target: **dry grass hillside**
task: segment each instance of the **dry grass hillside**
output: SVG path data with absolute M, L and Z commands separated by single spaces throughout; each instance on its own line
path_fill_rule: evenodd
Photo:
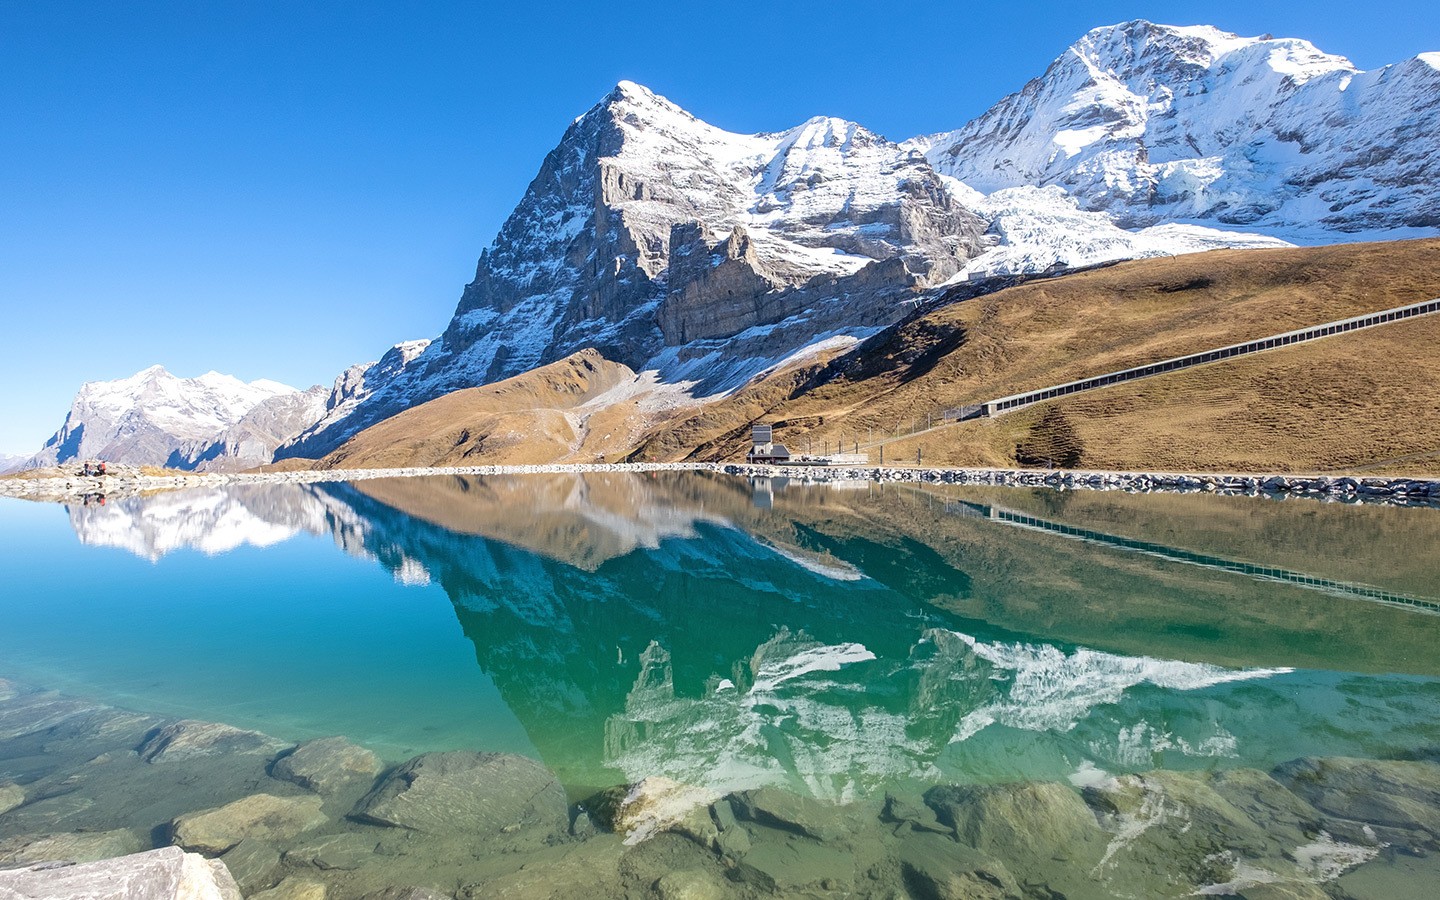
M 735 459 L 743 453 L 750 421 L 773 422 L 781 439 L 802 450 L 893 433 L 944 409 L 1332 320 L 1440 296 L 1440 239 L 1278 250 L 1225 251 L 1138 261 L 1023 285 L 943 307 L 889 329 L 847 354 L 774 375 L 653 433 L 633 455 L 642 459 Z M 1056 401 L 1083 442 L 1080 466 L 1119 468 L 1341 470 L 1440 450 L 1440 319 L 1426 318 L 1148 379 Z M 928 464 L 1014 465 L 1016 448 L 1051 403 L 1006 416 L 953 426 L 886 447 L 886 461 L 913 461 L 919 448 Z M 1436 471 L 1440 456 L 1410 460 L 1413 470 Z
M 648 421 L 625 391 L 635 380 L 635 373 L 625 366 L 606 360 L 593 350 L 587 350 L 523 374 L 491 385 L 457 391 L 407 410 L 362 431 L 318 463 L 319 468 L 364 468 L 567 462 L 592 462 L 618 456 L 633 446 Z

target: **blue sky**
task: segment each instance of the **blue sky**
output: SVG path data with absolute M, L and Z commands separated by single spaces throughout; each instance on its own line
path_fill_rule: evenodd
M 80 382 L 121 377 L 158 362 L 182 377 L 215 370 L 309 386 L 404 339 L 439 334 L 484 248 L 566 126 L 623 78 L 646 84 L 714 124 L 736 131 L 778 130 L 820 113 L 850 118 L 894 139 L 958 127 L 1025 82 L 1090 27 L 1134 18 L 1305 38 L 1368 69 L 1440 48 L 1440 24 L 1429 2 L 1094 2 L 1081 4 L 872 2 L 650 3 L 80 2 L 17 1 L 0 4 L 0 314 L 6 340 L 0 356 L 0 452 L 31 452 L 59 425 Z

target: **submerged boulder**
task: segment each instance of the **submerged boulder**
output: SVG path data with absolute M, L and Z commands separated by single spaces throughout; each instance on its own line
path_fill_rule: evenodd
M 272 767 L 271 773 L 274 777 L 292 782 L 320 794 L 331 794 L 364 784 L 367 788 L 381 770 L 380 762 L 374 753 L 356 745 L 342 737 L 330 737 L 308 741 L 298 745 L 294 751 L 278 759 Z
M 1087 869 L 1099 861 L 1104 849 L 1106 837 L 1099 827 L 1095 817 L 1075 790 L 1063 784 L 1042 782 L 1016 784 L 945 786 L 933 788 L 925 793 L 924 802 L 934 811 L 940 823 L 953 828 L 957 839 L 968 846 L 1001 858 L 1034 859 L 1067 858 L 1072 865 Z
M 17 808 L 25 802 L 25 792 L 20 786 L 12 782 L 0 784 L 0 815 Z
M 37 866 L 0 872 L 0 896 L 21 898 L 66 897 L 90 900 L 241 900 L 240 890 L 223 863 L 171 847 L 69 866 Z
M 253 895 L 249 900 L 325 900 L 327 891 L 324 884 L 314 880 L 293 877 L 285 879 L 273 888 Z
M 0 841 L 0 864 L 14 863 L 25 864 L 60 861 L 80 863 L 100 860 L 136 853 L 142 849 L 142 841 L 128 828 L 100 832 L 81 832 L 39 835 L 21 835 Z
M 1274 772 L 1275 778 L 1326 816 L 1326 828 L 1351 840 L 1378 839 L 1412 850 L 1440 850 L 1440 764 L 1423 761 L 1368 760 L 1340 757 L 1298 759 L 1280 766 Z
M 0 709 L 0 741 L 5 741 L 49 730 L 82 716 L 89 716 L 107 709 L 103 705 L 71 698 L 52 692 L 38 692 L 25 694 L 14 694 Z
M 316 796 L 296 797 L 280 797 L 268 794 L 255 794 L 220 807 L 183 815 L 173 821 L 171 827 L 174 843 L 189 850 L 217 854 L 224 853 L 246 839 L 268 842 L 280 842 L 317 827 L 327 820 L 321 809 L 322 799 Z
M 788 831 L 821 841 L 833 841 L 845 835 L 853 825 L 851 813 L 844 808 L 805 797 L 779 788 L 763 787 L 731 795 L 730 800 L 736 816 L 768 826 Z
M 374 836 L 350 832 L 320 837 L 286 851 L 284 855 L 285 862 L 297 866 L 304 865 L 323 870 L 352 870 L 360 868 L 373 858 L 378 843 Z
M 1016 880 L 1003 863 L 985 854 L 967 847 L 957 847 L 954 842 L 932 833 L 911 836 L 900 846 L 899 857 L 902 876 L 912 895 L 923 900 L 1020 900 L 1025 896 Z
M 280 864 L 280 853 L 274 846 L 257 839 L 245 839 L 224 854 L 223 859 L 231 873 L 242 889 L 248 894 L 272 883 L 272 877 Z
M 452 751 L 423 754 L 395 769 L 358 803 L 351 815 L 359 821 L 435 834 L 463 833 L 481 836 L 519 828 L 540 829 L 557 834 L 565 833 L 570 822 L 565 792 L 551 771 L 533 759 L 513 754 Z
M 286 746 L 268 735 L 223 724 L 190 720 L 181 720 L 152 730 L 136 750 L 145 762 L 156 763 L 222 754 L 243 753 L 272 755 Z
M 663 776 L 652 776 L 632 785 L 615 787 L 596 795 L 588 801 L 590 808 L 607 828 L 625 837 L 627 844 L 633 845 L 664 831 L 674 831 L 690 837 L 703 846 L 712 847 L 719 832 L 708 807 L 718 797 L 713 790 L 681 783 Z

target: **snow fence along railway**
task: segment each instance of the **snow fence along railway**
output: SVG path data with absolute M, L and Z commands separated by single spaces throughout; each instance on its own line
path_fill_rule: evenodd
M 1426 301 L 1309 327 L 1247 342 L 1187 355 L 997 399 L 975 406 L 961 408 L 955 418 L 992 417 L 1050 399 L 1177 370 L 1353 331 L 1440 312 L 1440 297 Z

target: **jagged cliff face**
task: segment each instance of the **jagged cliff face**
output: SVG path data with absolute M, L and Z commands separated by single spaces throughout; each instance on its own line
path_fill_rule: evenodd
M 484 253 L 437 351 L 449 369 L 492 382 L 590 345 L 635 368 L 664 348 L 699 339 L 725 338 L 802 313 L 823 317 L 814 296 L 797 296 L 804 286 L 835 283 L 895 259 L 884 286 L 902 289 L 942 282 L 979 250 L 984 222 L 952 200 L 925 159 L 842 119 L 818 118 L 778 135 L 738 135 L 710 126 L 640 86 L 624 83 L 571 127 L 489 249 Z
M 272 456 L 287 457 L 321 456 L 325 452 L 315 448 L 315 437 L 334 428 L 349 416 L 368 398 L 391 383 L 424 353 L 431 340 L 412 340 L 395 344 L 377 360 L 353 365 L 337 376 L 328 395 L 324 395 L 319 405 L 308 418 L 297 417 L 296 424 L 272 449 Z
M 1190 219 L 1306 237 L 1390 229 L 1440 227 L 1437 179 L 1440 174 L 1440 54 L 1430 53 L 1371 72 L 1360 72 L 1348 59 L 1324 53 L 1304 40 L 1239 37 L 1208 26 L 1174 27 L 1139 21 L 1092 30 L 1050 65 L 1045 73 L 960 130 L 911 141 L 942 172 L 985 194 L 1008 188 L 1060 185 L 1089 210 L 1104 210 L 1127 227 Z
M 984 247 L 984 221 L 955 200 L 924 156 L 841 119 L 817 118 L 782 133 L 738 135 L 708 125 L 639 85 L 624 83 L 569 128 L 478 265 L 447 330 L 414 365 L 344 422 L 320 430 L 299 455 L 316 456 L 367 425 L 440 394 L 509 377 L 588 347 L 635 369 L 656 368 L 678 380 L 695 357 L 711 357 L 698 378 L 700 394 L 720 390 L 825 333 L 863 334 L 898 317 L 915 291 L 950 278 Z

